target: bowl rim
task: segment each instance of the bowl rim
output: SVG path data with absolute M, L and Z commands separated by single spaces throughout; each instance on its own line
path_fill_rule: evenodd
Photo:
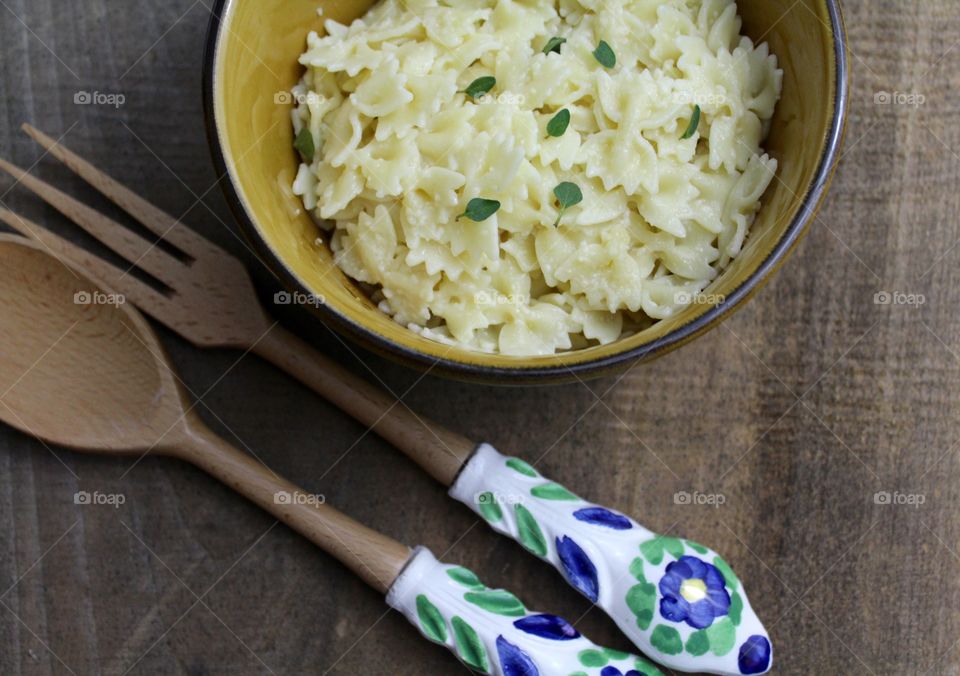
M 311 311 L 340 331 L 377 353 L 400 361 L 408 366 L 456 378 L 504 384 L 541 383 L 601 376 L 666 354 L 710 330 L 729 317 L 762 287 L 783 263 L 805 234 L 824 200 L 839 159 L 848 111 L 850 78 L 846 32 L 839 0 L 822 0 L 828 10 L 835 63 L 834 103 L 827 140 L 813 178 L 797 213 L 774 247 L 753 273 L 719 303 L 693 320 L 648 343 L 611 355 L 569 364 L 529 366 L 518 360 L 516 366 L 489 366 L 429 355 L 394 342 L 326 305 L 311 306 Z M 215 92 L 218 47 L 223 34 L 223 20 L 234 0 L 213 0 L 203 59 L 203 101 L 206 132 L 212 157 L 225 198 L 245 238 L 272 273 L 286 288 L 306 293 L 310 291 L 296 274 L 276 253 L 266 240 L 246 207 L 225 158 L 216 117 Z

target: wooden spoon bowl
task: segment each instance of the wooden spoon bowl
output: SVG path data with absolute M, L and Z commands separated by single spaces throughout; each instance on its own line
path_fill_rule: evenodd
M 409 558 L 409 548 L 350 519 L 326 504 L 277 499 L 302 493 L 295 485 L 271 472 L 266 466 L 214 435 L 190 409 L 187 399 L 153 331 L 139 312 L 68 264 L 59 261 L 28 240 L 0 234 L 0 344 L 4 345 L 0 368 L 0 420 L 50 443 L 92 453 L 139 456 L 148 452 L 178 457 L 194 464 L 254 502 L 343 562 L 373 587 L 385 593 Z
M 0 235 L 0 304 L 5 308 L 0 317 L 0 341 L 4 346 L 4 357 L 0 362 L 0 420 L 48 442 L 78 449 L 138 454 L 157 445 L 170 432 L 184 425 L 185 399 L 172 371 L 166 366 L 162 348 L 144 318 L 118 295 L 102 291 L 83 275 L 21 238 Z

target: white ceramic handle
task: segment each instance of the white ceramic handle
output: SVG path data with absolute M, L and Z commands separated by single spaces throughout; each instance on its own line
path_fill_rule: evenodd
M 522 460 L 505 457 L 487 444 L 480 445 L 450 490 L 450 495 L 469 506 L 499 532 L 519 541 L 527 550 L 555 566 L 572 586 L 609 614 L 636 646 L 651 658 L 674 670 L 723 674 L 759 674 L 769 670 L 773 657 L 768 634 L 752 609 L 742 585 L 725 561 L 710 549 L 686 540 L 654 534 L 627 516 L 587 502 L 543 476 Z
M 663 674 L 655 666 L 643 658 L 597 646 L 583 636 L 567 621 L 556 616 L 528 611 L 520 600 L 506 590 L 488 589 L 469 569 L 440 563 L 426 548 L 418 548 L 388 593 L 387 603 L 402 613 L 431 641 L 444 645 L 472 670 L 495 676 L 650 676 Z

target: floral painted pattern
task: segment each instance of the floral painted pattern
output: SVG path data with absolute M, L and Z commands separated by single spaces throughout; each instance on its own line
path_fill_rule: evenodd
M 570 585 L 608 613 L 634 643 L 663 664 L 679 670 L 729 674 L 762 673 L 769 670 L 772 657 L 769 641 L 733 570 L 715 551 L 681 537 L 653 533 L 623 513 L 587 501 L 519 459 L 505 457 L 488 445 L 481 444 L 449 493 L 479 513 L 495 530 L 518 541 L 527 550 L 556 567 Z M 647 673 L 644 666 L 607 660 L 602 651 L 586 650 L 581 657 L 581 666 L 566 676 L 633 676 Z M 571 646 L 581 639 L 568 638 L 570 630 L 550 618 L 525 615 L 516 619 L 513 629 Z M 504 637 L 523 649 L 524 642 L 514 640 L 516 634 Z M 539 655 L 529 653 L 536 663 Z
M 696 629 L 703 629 L 709 627 L 715 619 L 727 615 L 731 604 L 731 598 L 726 589 L 725 579 L 717 567 L 694 556 L 683 556 L 667 565 L 666 572 L 659 582 L 659 589 L 662 596 L 660 603 L 660 612 L 663 617 L 676 623 L 685 622 Z

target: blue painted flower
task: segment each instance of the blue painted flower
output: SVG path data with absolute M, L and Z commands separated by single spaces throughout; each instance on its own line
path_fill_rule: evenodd
M 601 676 L 643 676 L 640 671 L 634 670 L 630 670 L 625 673 L 621 672 L 618 668 L 612 666 L 608 666 L 601 670 Z
M 598 602 L 599 592 L 599 581 L 596 567 L 582 548 L 573 540 L 566 536 L 556 538 L 556 548 L 564 573 L 571 584 L 594 603 Z
M 496 640 L 496 645 L 502 669 L 504 676 L 540 676 L 540 673 L 536 665 L 530 657 L 522 650 L 509 642 L 501 635 Z
M 606 527 L 616 530 L 628 530 L 632 528 L 632 524 L 628 518 L 622 515 L 602 507 L 594 506 L 577 510 L 572 514 L 576 519 L 584 522 Z
M 572 640 L 581 637 L 580 633 L 565 619 L 554 615 L 546 614 L 538 614 L 525 617 L 515 621 L 514 626 L 527 633 L 551 640 L 562 641 Z
M 765 672 L 769 669 L 771 660 L 771 647 L 769 641 L 766 637 L 759 635 L 751 635 L 740 648 L 738 659 L 738 666 L 742 674 L 760 674 Z
M 659 588 L 662 598 L 660 604 L 660 612 L 663 617 L 674 622 L 684 622 L 697 629 L 702 629 L 711 625 L 715 619 L 728 613 L 731 600 L 726 588 L 724 577 L 716 567 L 694 556 L 683 556 L 678 560 L 670 563 L 659 583 Z

